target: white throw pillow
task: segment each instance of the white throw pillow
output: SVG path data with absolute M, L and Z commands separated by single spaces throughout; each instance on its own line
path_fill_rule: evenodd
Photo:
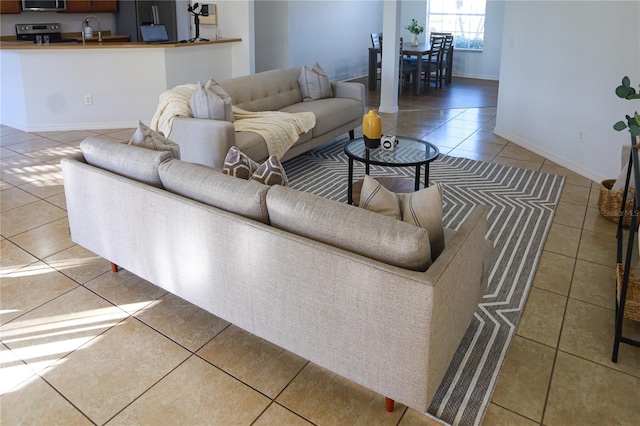
M 189 102 L 193 116 L 200 119 L 211 119 L 215 120 L 228 121 L 228 115 L 231 115 L 231 121 L 233 121 L 232 109 L 230 96 L 226 95 L 226 100 L 215 92 L 219 87 L 215 81 L 210 80 L 204 87 L 198 80 L 195 91 Z M 227 108 L 230 112 L 230 114 L 227 113 Z
M 316 62 L 311 69 L 303 65 L 301 68 L 301 72 L 298 80 L 303 98 L 303 101 L 307 101 L 316 100 L 329 97 L 333 97 L 333 94 L 328 76 L 317 62 Z
M 140 121 L 139 120 L 138 127 L 130 140 L 127 144 L 159 151 L 168 151 L 172 153 L 173 158 L 180 159 L 180 150 L 178 145 L 165 137 L 160 133 L 153 130 Z
M 408 193 L 394 193 L 385 188 L 375 179 L 365 175 L 360 195 L 360 202 L 359 206 L 372 211 L 410 223 L 427 230 L 430 239 L 432 261 L 434 261 L 444 249 L 444 234 L 442 222 L 442 193 L 443 187 L 440 183 L 419 191 Z
M 222 99 L 224 103 L 225 118 L 223 119 L 229 122 L 234 122 L 234 119 L 232 107 L 232 101 L 231 97 L 214 79 L 210 79 L 205 85 L 205 89 L 213 93 Z

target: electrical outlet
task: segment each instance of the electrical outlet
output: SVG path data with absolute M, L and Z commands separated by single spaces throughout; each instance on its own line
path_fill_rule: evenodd
M 93 103 L 92 95 L 85 95 L 84 98 L 84 104 L 88 106 L 92 105 Z

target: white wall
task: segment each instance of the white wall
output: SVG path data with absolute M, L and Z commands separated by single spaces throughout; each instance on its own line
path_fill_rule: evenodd
M 343 80 L 362 75 L 362 71 L 368 69 L 368 49 L 371 45 L 370 33 L 382 31 L 382 3 L 378 1 L 359 1 L 289 1 L 289 35 L 290 66 L 311 65 L 318 61 L 332 79 Z
M 313 65 L 317 60 L 332 80 L 344 80 L 362 76 L 367 73 L 368 61 L 368 49 L 371 45 L 370 32 L 382 32 L 382 0 L 315 1 L 311 0 L 296 0 L 292 1 L 255 1 L 256 72 L 282 67 Z
M 280 0 L 276 1 L 267 0 L 255 2 L 255 65 L 256 63 L 255 71 L 260 72 L 273 69 L 283 68 L 288 66 L 288 55 L 289 35 L 287 23 L 288 21 L 288 6 L 286 1 Z
M 624 75 L 629 75 L 636 90 L 640 83 L 640 52 L 638 45 L 640 38 L 640 1 L 508 1 L 506 5 L 503 48 L 501 64 L 496 133 L 596 181 L 617 177 L 620 169 L 620 147 L 630 141 L 628 133 L 612 131 L 612 125 L 640 108 L 640 101 L 629 101 L 616 98 L 614 91 Z

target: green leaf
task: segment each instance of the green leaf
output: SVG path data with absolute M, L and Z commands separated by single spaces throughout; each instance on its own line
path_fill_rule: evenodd
M 628 76 L 624 76 L 622 80 L 622 84 L 625 88 L 629 88 L 630 86 L 630 78 L 629 80 Z
M 632 136 L 635 137 L 639 135 L 640 135 L 640 126 L 636 125 L 632 125 L 634 126 L 630 126 L 629 131 Z
M 618 131 L 625 130 L 623 129 L 627 128 L 627 124 L 624 121 L 620 121 L 618 122 L 613 125 L 614 130 Z
M 621 98 L 626 98 L 628 92 L 628 88 L 625 87 L 621 85 L 622 86 L 618 86 L 615 90 L 616 95 Z

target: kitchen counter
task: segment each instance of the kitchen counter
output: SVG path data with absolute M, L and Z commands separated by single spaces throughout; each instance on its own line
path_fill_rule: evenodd
M 78 43 L 52 43 L 48 45 L 38 45 L 30 41 L 14 41 L 0 40 L 0 49 L 5 50 L 17 50 L 22 49 L 26 50 L 59 49 L 71 49 L 75 50 L 80 49 L 143 49 L 176 48 L 182 48 L 238 42 L 243 41 L 239 38 L 220 38 L 216 40 L 179 43 L 173 43 L 155 44 L 136 42 L 130 42 L 108 41 L 114 39 L 120 38 L 123 36 L 113 35 L 103 35 L 103 43 L 97 43 L 97 37 L 90 38 L 84 46 L 81 37 Z
M 148 125 L 158 105 L 158 98 L 161 93 L 178 85 L 206 82 L 210 77 L 220 81 L 234 76 L 234 56 L 244 54 L 242 39 L 230 38 L 207 41 L 161 44 L 106 42 L 100 43 L 53 43 L 46 46 L 24 41 L 0 41 L 1 91 L 0 123 L 25 131 L 56 131 L 90 129 L 133 128 L 140 119 Z

